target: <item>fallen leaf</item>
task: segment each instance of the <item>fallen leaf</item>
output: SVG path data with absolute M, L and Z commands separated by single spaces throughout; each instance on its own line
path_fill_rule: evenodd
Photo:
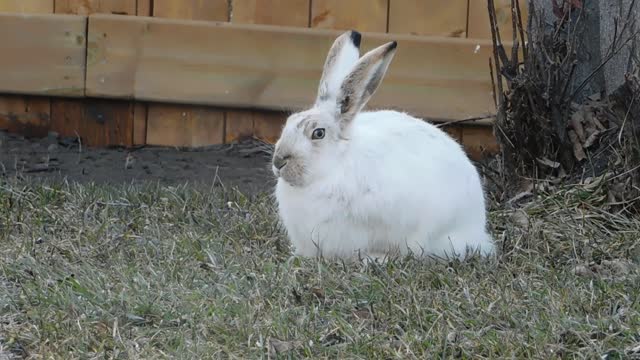
M 575 111 L 571 116 L 570 122 L 571 126 L 582 143 L 584 143 L 586 139 L 586 137 L 584 129 L 582 125 L 582 123 L 584 120 L 584 112 L 582 111 Z
M 522 228 L 528 228 L 530 223 L 528 214 L 523 210 L 519 209 L 512 214 L 512 220 Z
M 579 161 L 586 159 L 586 155 L 577 135 L 576 135 L 575 131 L 569 131 L 568 133 L 570 141 L 572 142 L 573 146 L 573 150 L 575 158 Z
M 626 187 L 624 182 L 619 182 L 609 186 L 608 197 L 609 195 L 609 201 L 613 203 L 619 200 L 622 201 L 625 199 L 625 187 Z
M 311 293 L 315 295 L 318 299 L 323 300 L 325 297 L 324 290 L 318 287 L 314 287 L 310 289 Z
M 521 192 L 517 194 L 513 197 L 507 201 L 507 203 L 512 204 L 517 202 L 525 198 L 533 195 L 533 193 L 529 191 L 524 191 L 526 192 Z
M 372 315 L 370 311 L 366 309 L 359 309 L 361 310 L 357 310 L 353 311 L 354 316 L 358 318 L 359 319 L 368 319 L 372 317 Z
M 126 169 L 130 169 L 132 168 L 134 163 L 135 163 L 135 159 L 131 153 L 130 153 L 126 156 L 124 168 Z
M 451 343 L 452 344 L 457 342 L 458 336 L 457 332 L 453 331 L 447 334 L 447 342 Z
M 601 99 L 601 94 L 598 92 L 595 93 L 587 97 L 592 101 L 600 101 Z
M 595 131 L 583 142 L 583 146 L 584 148 L 588 148 L 592 146 L 598 138 L 599 134 L 600 136 L 600 131 Z
M 573 273 L 576 275 L 584 277 L 594 277 L 594 272 L 584 265 L 579 265 L 575 267 L 574 266 Z
M 599 116 L 593 116 L 593 122 L 596 126 L 597 129 L 601 132 L 605 131 L 606 129 L 606 128 L 602 123 L 598 117 Z M 604 120 L 606 120 L 605 118 Z
M 554 169 L 560 167 L 560 163 L 558 162 L 553 161 L 547 158 L 537 158 L 537 160 L 540 164 L 545 165 Z
M 594 131 L 598 131 L 601 132 L 606 130 L 606 129 L 595 114 L 594 115 L 593 109 L 589 109 L 591 110 L 585 111 L 584 118 L 584 122 L 591 125 L 591 126 L 595 128 Z
M 302 341 L 283 341 L 273 338 L 269 338 L 269 351 L 272 357 L 277 354 L 281 354 L 293 350 L 297 349 L 302 347 L 303 345 Z

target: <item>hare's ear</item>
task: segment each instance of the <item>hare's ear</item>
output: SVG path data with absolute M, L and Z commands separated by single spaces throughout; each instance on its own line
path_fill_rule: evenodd
M 340 35 L 334 42 L 328 53 L 324 66 L 323 73 L 320 81 L 315 105 L 318 106 L 324 103 L 335 104 L 335 100 L 338 94 L 340 86 L 345 77 L 353 67 L 359 58 L 359 48 L 361 40 L 361 35 L 358 31 L 351 30 Z
M 342 128 L 346 127 L 356 115 L 366 104 L 371 97 L 375 92 L 381 82 L 396 51 L 397 42 L 393 41 L 372 50 L 363 56 L 356 64 L 343 81 L 338 95 L 336 104 L 338 115 Z

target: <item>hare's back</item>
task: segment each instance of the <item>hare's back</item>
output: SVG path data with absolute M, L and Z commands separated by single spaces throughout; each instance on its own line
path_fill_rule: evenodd
M 371 153 L 373 147 L 392 155 L 415 157 L 413 156 L 425 157 L 424 160 L 430 159 L 436 163 L 438 159 L 449 165 L 453 162 L 469 163 L 468 159 L 460 144 L 439 128 L 427 122 L 404 113 L 390 110 L 371 112 L 363 112 L 354 119 L 351 138 L 355 141 L 354 145 L 362 149 L 364 153 Z
M 376 182 L 390 192 L 409 193 L 414 196 L 414 190 L 419 189 L 422 195 L 431 199 L 445 200 L 448 196 L 442 192 L 447 189 L 465 189 L 473 193 L 481 191 L 478 173 L 459 143 L 437 127 L 424 121 L 396 111 L 380 111 L 360 114 L 354 121 L 351 137 L 354 158 L 352 163 L 359 169 L 358 173 L 368 174 L 367 182 Z M 449 193 L 453 197 L 460 199 L 456 194 Z

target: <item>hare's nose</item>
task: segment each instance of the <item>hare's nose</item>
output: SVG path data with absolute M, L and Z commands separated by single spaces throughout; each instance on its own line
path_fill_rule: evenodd
M 273 160 L 273 165 L 279 170 L 283 168 L 287 163 L 288 159 L 289 159 L 292 157 L 289 155 L 280 156 L 282 155 L 276 155 Z

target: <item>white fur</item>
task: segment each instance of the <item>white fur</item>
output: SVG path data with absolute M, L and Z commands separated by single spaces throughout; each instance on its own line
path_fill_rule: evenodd
M 276 154 L 287 152 L 293 155 L 291 167 L 300 166 L 303 181 L 292 186 L 275 167 L 273 172 L 279 176 L 275 191 L 279 214 L 297 255 L 330 257 L 383 256 L 390 253 L 445 256 L 464 255 L 468 247 L 488 255 L 494 251 L 493 241 L 486 230 L 486 214 L 483 190 L 478 172 L 458 143 L 441 130 L 430 124 L 407 114 L 389 110 L 358 113 L 339 136 L 330 137 L 339 130 L 331 110 L 315 107 L 310 110 L 290 116 L 276 147 Z M 314 143 L 298 124 L 309 119 L 327 129 L 327 138 Z
M 359 50 L 349 39 L 349 31 L 337 39 L 341 41 L 344 45 L 340 48 L 336 48 L 335 54 L 333 60 L 333 66 L 326 68 L 320 81 L 318 92 L 320 93 L 324 92 L 330 96 L 329 98 L 321 100 L 317 98 L 316 106 L 321 106 L 330 101 L 335 101 L 335 97 L 339 91 L 339 87 L 342 81 L 348 74 L 359 58 Z

